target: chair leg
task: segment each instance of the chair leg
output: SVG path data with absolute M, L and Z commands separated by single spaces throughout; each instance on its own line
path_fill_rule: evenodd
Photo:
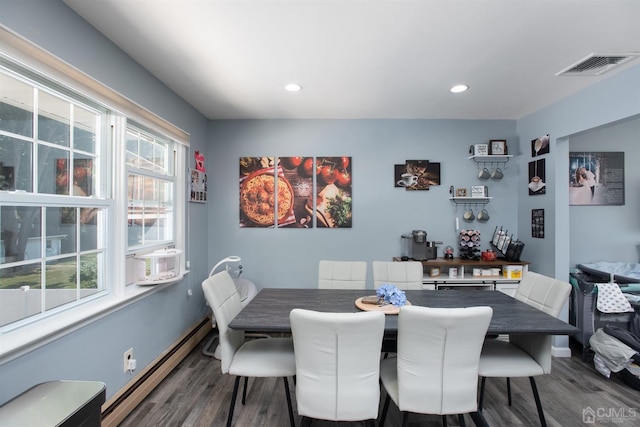
M 383 427 L 386 417 L 389 405 L 391 400 L 389 395 L 387 394 L 383 408 L 379 424 L 379 427 Z
M 215 353 L 216 352 L 212 351 L 212 346 L 215 350 L 214 344 L 218 345 L 217 344 L 218 335 L 217 331 L 214 331 L 212 336 L 205 344 L 202 350 L 202 354 L 207 356 L 210 357 L 215 357 Z
M 239 384 L 240 378 L 242 377 L 236 376 L 234 383 L 234 385 L 231 399 L 230 406 L 227 423 L 227 427 L 231 427 L 235 405 L 235 402 L 237 395 Z
M 488 423 L 487 422 L 481 412 L 471 412 L 470 415 L 476 426 L 481 427 L 489 427 Z
M 303 416 L 301 420 L 301 422 L 300 427 L 305 427 L 310 426 L 312 421 L 310 418 Z
M 479 398 L 478 405 L 478 411 L 482 411 L 483 402 L 484 394 L 485 387 L 486 377 L 481 377 L 480 388 Z
M 506 379 L 507 390 L 508 404 L 510 407 L 512 404 L 512 399 L 511 390 L 510 379 L 508 376 Z
M 529 377 L 531 386 L 534 396 L 535 401 L 541 424 L 542 427 L 546 427 L 546 422 L 544 414 L 538 392 L 534 377 Z
M 368 420 L 367 420 L 364 422 L 365 426 L 371 427 L 375 427 L 375 421 L 372 419 Z
M 441 415 L 441 419 L 442 425 L 443 427 L 447 427 L 448 426 L 447 417 L 446 415 Z
M 462 414 L 458 414 L 459 424 L 462 427 L 466 427 L 466 424 L 464 419 L 464 415 Z
M 408 427 L 408 418 L 409 414 L 408 412 L 404 412 L 403 414 L 402 427 Z
M 242 404 L 245 405 L 246 400 L 246 396 L 248 381 L 248 377 L 245 377 L 244 380 L 243 389 L 242 400 Z
M 289 386 L 287 377 L 282 377 L 284 384 L 289 415 L 291 427 L 295 427 L 295 423 L 292 409 L 292 405 Z

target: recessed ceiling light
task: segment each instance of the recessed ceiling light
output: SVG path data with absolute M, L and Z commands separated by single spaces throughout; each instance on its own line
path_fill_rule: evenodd
M 469 89 L 469 85 L 465 85 L 461 84 L 463 85 L 456 85 L 454 86 L 449 90 L 453 93 L 458 93 L 463 92 Z
M 298 84 L 292 83 L 285 85 L 285 90 L 291 92 L 297 92 L 301 90 L 302 88 L 302 86 Z

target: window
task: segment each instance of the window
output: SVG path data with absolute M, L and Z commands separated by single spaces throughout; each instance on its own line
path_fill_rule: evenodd
M 49 332 L 57 316 L 108 296 L 126 300 L 124 289 L 127 279 L 126 258 L 139 252 L 149 251 L 158 246 L 183 248 L 184 244 L 184 217 L 185 201 L 184 197 L 185 173 L 180 165 L 186 158 L 188 135 L 91 80 L 85 95 L 6 56 L 0 50 L 0 336 L 45 319 Z M 65 68 L 43 52 L 50 64 Z M 117 108 L 107 107 L 108 101 L 119 101 Z M 73 75 L 74 69 L 63 70 L 64 76 Z M 96 312 L 90 310 L 81 315 L 89 316 Z M 180 135 L 184 139 L 176 140 L 172 135 Z M 0 39 L 6 36 L 0 29 Z M 118 167 L 124 161 L 126 168 Z
M 10 192 L 0 203 L 0 290 L 3 294 L 0 318 L 0 327 L 35 317 L 69 304 L 74 304 L 107 291 L 105 262 L 107 243 L 104 231 L 110 208 L 100 184 L 101 148 L 104 137 L 101 125 L 108 120 L 108 111 L 83 104 L 62 94 L 49 91 L 39 83 L 22 77 L 8 69 L 2 68 L 0 75 L 0 189 Z
M 173 217 L 173 198 L 175 182 L 173 167 L 174 167 L 175 149 L 171 142 L 143 131 L 129 124 L 126 134 L 126 153 L 128 200 L 128 249 L 133 250 L 158 245 L 165 245 L 171 243 L 174 237 Z

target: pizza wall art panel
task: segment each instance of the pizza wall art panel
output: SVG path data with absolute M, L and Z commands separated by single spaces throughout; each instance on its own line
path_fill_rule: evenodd
M 267 228 L 275 226 L 276 187 L 276 175 L 274 165 L 274 157 L 241 157 L 239 163 L 239 187 L 240 227 L 260 227 Z

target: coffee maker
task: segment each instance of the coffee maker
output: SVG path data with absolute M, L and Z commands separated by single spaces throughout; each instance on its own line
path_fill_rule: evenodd
M 427 241 L 427 232 L 423 230 L 413 230 L 411 234 L 411 249 L 410 258 L 419 261 L 433 259 L 437 259 L 437 244 L 442 244 L 442 242 Z

